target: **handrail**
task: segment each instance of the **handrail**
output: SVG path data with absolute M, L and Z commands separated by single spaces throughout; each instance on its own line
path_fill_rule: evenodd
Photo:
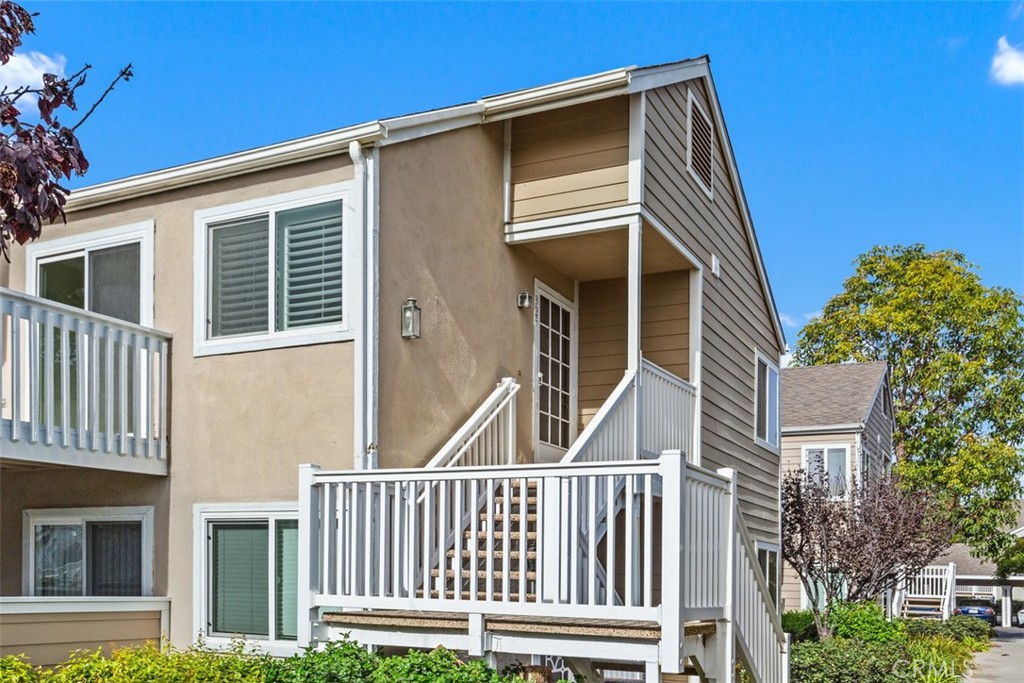
M 484 452 L 483 462 L 473 464 L 501 465 L 514 463 L 516 455 L 515 442 L 516 429 L 515 418 L 515 397 L 521 387 L 514 378 L 506 377 L 501 380 L 497 386 L 472 415 L 424 467 L 428 469 L 447 467 L 460 467 L 464 458 L 478 442 L 481 436 L 496 422 L 499 431 L 505 433 L 497 435 L 495 452 Z M 499 462 L 502 458 L 506 462 Z
M 584 462 L 595 462 L 587 459 L 588 451 L 607 430 L 612 418 L 628 396 L 635 387 L 636 379 L 636 371 L 627 371 L 609 397 L 594 416 L 580 435 L 561 459 L 561 463 Z M 626 453 L 622 459 L 631 459 L 635 457 L 632 453 Z
M 10 309 L 8 302 L 13 302 L 33 307 L 46 307 L 57 313 L 91 322 L 95 322 L 117 330 L 158 337 L 162 337 L 168 340 L 172 337 L 171 333 L 163 331 L 109 316 L 89 311 L 7 288 L 0 287 L 0 301 L 3 305 L 2 313 L 9 313 Z

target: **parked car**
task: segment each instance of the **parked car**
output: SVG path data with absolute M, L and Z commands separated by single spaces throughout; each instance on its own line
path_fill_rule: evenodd
M 1023 608 L 1016 612 L 1017 624 L 1015 624 L 1019 627 L 1024 628 L 1024 608 Z
M 990 599 L 968 598 L 970 599 L 961 600 L 953 612 L 956 615 L 961 615 L 975 617 L 984 620 L 993 626 L 997 626 L 998 620 L 997 613 L 994 602 Z

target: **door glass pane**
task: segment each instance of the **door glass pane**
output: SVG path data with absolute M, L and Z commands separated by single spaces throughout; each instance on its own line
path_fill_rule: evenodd
M 563 449 L 569 448 L 571 419 L 570 410 L 572 371 L 569 354 L 572 330 L 571 311 L 543 294 L 537 294 L 537 300 L 540 311 L 538 318 L 538 366 L 540 370 L 538 393 L 539 432 L 538 437 L 540 443 Z
M 141 304 L 140 299 L 140 246 L 138 242 L 109 248 L 96 250 L 89 252 L 89 267 L 88 310 L 136 324 L 140 323 Z
M 47 596 L 70 596 L 83 594 L 83 531 L 80 524 L 41 524 L 34 527 L 34 591 L 36 595 Z
M 268 593 L 269 582 L 268 539 L 268 524 L 264 523 L 224 523 L 211 525 L 211 566 L 210 630 L 214 633 L 257 635 L 269 636 L 269 616 Z
M 237 220 L 216 226 L 210 232 L 211 269 L 210 274 L 210 335 L 216 337 L 268 331 L 269 264 L 269 223 L 266 217 Z
M 296 639 L 298 610 L 297 602 L 298 584 L 297 560 L 298 556 L 298 520 L 279 520 L 275 527 L 275 599 L 276 629 L 277 637 L 283 639 Z
M 40 359 L 39 372 L 39 415 L 46 415 L 47 404 L 53 403 L 54 424 L 63 428 L 64 400 L 61 378 L 62 371 L 69 373 L 67 408 L 70 418 L 70 426 L 77 427 L 78 399 L 80 393 L 77 381 L 78 347 L 77 334 L 69 331 L 67 349 L 63 348 L 60 328 L 54 325 L 50 331 L 52 350 L 48 348 L 45 324 L 40 324 L 37 329 L 39 336 Z M 38 274 L 39 280 L 38 289 L 39 297 L 78 308 L 85 308 L 85 256 L 75 256 L 56 261 L 40 264 Z M 53 378 L 52 397 L 48 391 L 45 376 L 47 359 L 51 359 Z
M 89 522 L 86 527 L 88 552 L 88 595 L 99 596 L 138 596 L 142 594 L 142 531 L 140 522 Z

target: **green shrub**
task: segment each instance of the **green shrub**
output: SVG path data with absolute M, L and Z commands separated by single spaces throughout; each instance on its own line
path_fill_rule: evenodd
M 984 621 L 973 617 L 956 615 L 945 621 L 934 619 L 913 619 L 901 620 L 903 627 L 907 634 L 913 637 L 924 636 L 946 636 L 961 642 L 971 639 L 977 641 L 987 642 L 991 636 L 991 627 Z
M 899 672 L 908 660 L 906 645 L 899 642 L 880 643 L 874 642 L 863 642 L 841 638 L 832 638 L 823 642 L 805 642 L 793 644 L 791 651 L 791 683 L 890 683 L 897 679 L 893 672 Z
M 237 643 L 225 651 L 209 651 L 198 645 L 181 651 L 170 649 L 162 653 L 153 643 L 138 647 L 118 648 L 108 657 L 101 650 L 74 652 L 66 663 L 42 674 L 39 683 L 265 683 L 264 670 L 269 666 L 270 658 L 247 650 L 243 644 Z
M 273 660 L 269 662 L 266 671 L 266 683 L 368 683 L 371 679 L 371 675 L 381 660 L 375 655 L 351 641 L 347 640 L 328 642 L 322 651 L 311 647 L 301 653 L 282 660 Z
M 481 661 L 461 662 L 452 651 L 442 648 L 438 648 L 430 652 L 410 651 L 406 656 L 395 656 L 382 659 L 378 667 L 372 674 L 370 680 L 374 683 L 511 683 L 512 679 L 504 677 L 488 667 Z
M 806 610 L 790 611 L 783 613 L 781 618 L 783 630 L 787 633 L 792 634 L 792 642 L 800 642 L 810 640 L 817 640 L 818 636 L 813 613 L 810 609 Z
M 0 657 L 0 680 L 4 683 L 36 683 L 39 679 L 39 671 L 26 662 L 19 654 Z
M 846 602 L 833 605 L 828 619 L 834 636 L 860 640 L 865 642 L 886 643 L 900 641 L 905 637 L 902 625 L 897 621 L 888 620 L 883 609 L 877 603 L 869 602 L 850 603 Z
M 913 680 L 923 683 L 957 683 L 970 666 L 973 656 L 971 648 L 964 643 L 947 636 L 924 636 L 909 640 L 907 651 L 909 656 L 910 669 L 913 673 Z
M 45 672 L 40 678 L 47 683 L 106 683 L 116 681 L 116 675 L 117 669 L 114 660 L 104 655 L 100 648 L 95 651 L 89 651 L 81 650 L 73 652 L 66 663 L 54 669 Z

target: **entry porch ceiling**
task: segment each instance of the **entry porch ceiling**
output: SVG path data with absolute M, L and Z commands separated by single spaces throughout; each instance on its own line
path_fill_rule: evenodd
M 628 229 L 621 228 L 525 243 L 520 248 L 527 249 L 572 279 L 582 282 L 626 277 L 628 270 Z M 691 269 L 693 266 L 652 227 L 646 225 L 643 230 L 642 249 L 642 274 L 649 274 Z

